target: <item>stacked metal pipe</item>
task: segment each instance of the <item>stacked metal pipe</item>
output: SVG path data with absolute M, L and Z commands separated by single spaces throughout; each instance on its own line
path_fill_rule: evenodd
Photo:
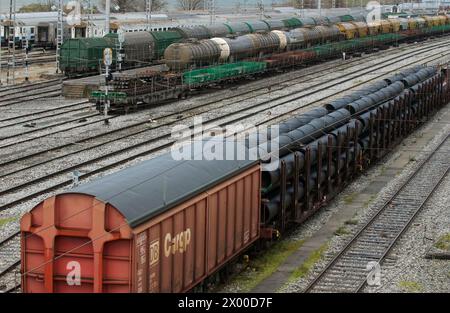
M 278 137 L 271 140 L 277 145 L 266 145 L 260 147 L 260 156 L 266 152 L 270 154 L 272 148 L 277 148 L 279 153 L 279 159 L 267 159 L 272 163 L 270 167 L 277 169 L 272 171 L 266 171 L 262 173 L 262 189 L 268 201 L 264 205 L 266 218 L 271 219 L 277 214 L 280 207 L 280 193 L 281 173 L 279 165 L 281 160 L 285 165 L 285 174 L 287 179 L 293 178 L 295 167 L 295 152 L 299 153 L 298 164 L 300 170 L 305 166 L 305 151 L 309 150 L 311 169 L 309 188 L 324 181 L 328 175 L 326 166 L 319 174 L 315 168 L 318 160 L 326 157 L 327 151 L 326 147 L 330 142 L 332 154 L 336 153 L 339 134 L 345 138 L 357 138 L 357 142 L 351 142 L 348 151 L 350 158 L 345 155 L 334 156 L 343 162 L 332 163 L 330 176 L 336 172 L 336 166 L 340 163 L 340 170 L 345 164 L 344 160 L 354 160 L 361 150 L 368 148 L 369 140 L 366 134 L 369 126 L 370 117 L 382 106 L 388 107 L 391 100 L 402 95 L 405 89 L 414 90 L 418 86 L 433 78 L 437 73 L 437 69 L 433 67 L 416 67 L 401 72 L 384 80 L 367 86 L 349 95 L 326 104 L 325 108 L 317 108 L 289 119 L 280 124 Z M 288 187 L 284 199 L 286 207 L 291 203 L 294 196 L 293 187 Z M 299 198 L 303 197 L 305 183 L 302 179 L 299 183 L 300 192 L 295 196 Z M 319 145 L 323 146 L 319 155 Z M 264 142 L 264 138 L 259 138 L 260 142 Z M 389 126 L 386 122 L 385 127 Z

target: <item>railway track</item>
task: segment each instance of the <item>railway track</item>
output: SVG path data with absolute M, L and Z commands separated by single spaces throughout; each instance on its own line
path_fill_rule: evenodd
M 17 277 L 19 271 L 20 263 L 20 256 L 18 255 L 20 252 L 20 232 L 16 232 L 1 240 L 0 245 L 0 292 L 12 292 L 16 290 L 20 287 L 20 277 L 21 276 Z
M 101 117 L 100 119 L 77 125 L 40 136 L 21 140 L 16 139 L 15 138 L 25 134 L 35 133 L 45 129 L 51 128 L 50 126 L 46 126 L 43 128 L 37 128 L 26 132 L 22 132 L 11 136 L 5 136 L 1 139 L 13 139 L 9 144 L 0 145 L 0 149 L 13 145 L 26 142 L 51 135 L 55 135 L 65 131 L 83 127 L 105 121 Z M 286 88 L 296 84 L 305 82 L 310 80 L 314 80 L 321 77 L 322 73 L 314 73 L 305 78 L 303 73 L 295 76 L 289 76 L 289 78 L 277 81 L 271 90 L 272 92 Z M 267 86 L 263 86 L 249 89 L 238 93 L 227 98 L 227 101 L 238 97 L 238 101 L 243 101 L 256 97 L 255 92 L 267 93 Z M 332 66 L 328 68 L 324 68 L 323 71 L 327 71 L 328 69 L 336 71 L 340 68 L 344 70 L 354 65 L 353 62 L 357 64 L 367 62 L 367 60 L 362 61 L 358 59 L 339 66 Z M 214 98 L 192 108 L 196 109 L 214 104 L 218 101 L 223 100 L 223 98 L 216 99 Z M 405 55 L 395 56 L 389 60 L 393 61 L 405 58 L 405 56 L 415 52 L 410 52 Z M 139 122 L 129 126 L 129 128 L 146 124 L 146 120 L 145 122 Z M 434 46 L 420 49 L 421 52 L 430 51 Z M 172 116 L 176 113 L 157 117 L 158 119 Z M 181 112 L 177 112 L 178 115 L 188 113 L 189 110 L 185 110 Z M 52 126 L 59 126 L 64 123 L 57 123 Z M 393 62 L 389 63 L 385 63 L 385 65 L 390 65 L 395 63 Z M 116 117 L 112 116 L 107 119 L 113 119 Z M 289 82 L 288 86 L 283 83 Z M 250 95 L 247 97 L 241 97 L 245 95 Z M 8 126 L 14 126 L 14 124 L 10 124 Z M 439 42 L 437 46 L 442 45 Z M 200 112 L 204 113 L 205 111 Z
M 0 107 L 4 107 L 22 103 L 25 101 L 31 101 L 39 99 L 46 98 L 56 97 L 61 95 L 61 91 L 62 85 L 59 81 L 51 85 L 40 88 L 27 90 L 17 92 L 20 94 L 6 96 L 1 99 L 0 103 Z
M 82 110 L 89 108 L 94 108 L 87 100 L 77 101 L 77 102 L 48 109 L 38 110 L 40 111 L 34 111 L 31 113 L 22 114 L 17 116 L 7 117 L 0 120 L 0 129 L 5 128 L 17 126 L 17 125 L 26 123 L 33 122 L 46 118 L 56 117 L 57 116 Z M 10 122 L 15 121 L 11 123 L 4 123 L 6 122 Z
M 47 56 L 29 56 L 28 59 L 28 63 L 29 65 L 34 64 L 40 64 L 47 63 L 56 62 L 56 55 L 50 56 L 51 55 Z M 16 57 L 15 64 L 15 68 L 25 66 L 25 58 L 24 56 L 20 58 Z M 5 68 L 7 67 L 9 62 L 7 61 L 2 61 L 1 64 L 2 67 Z
M 450 138 L 448 134 L 443 141 L 438 145 L 418 167 L 414 173 L 406 180 L 395 194 L 391 196 L 377 212 L 327 265 L 315 279 L 306 287 L 305 292 L 360 292 L 367 284 L 368 271 L 366 268 L 370 262 L 381 265 L 391 250 L 443 180 L 448 174 L 450 166 Z
M 19 92 L 24 88 L 32 88 L 38 87 L 42 85 L 46 85 L 46 84 L 59 81 L 65 78 L 53 78 L 55 79 L 50 79 L 48 80 L 30 83 L 30 82 L 26 83 L 26 82 L 21 83 L 12 85 L 3 85 L 0 91 L 0 95 L 2 96 L 9 93 Z
M 107 170 L 134 159 L 138 157 L 157 152 L 169 146 L 174 142 L 171 141 L 158 146 L 124 158 L 93 170 L 79 177 L 82 179 Z M 257 113 L 263 112 L 285 104 L 291 101 L 300 99 L 314 93 L 330 88 L 330 85 L 324 86 L 327 83 L 318 83 L 316 87 L 320 90 L 308 90 L 307 94 L 298 95 L 298 91 L 292 93 L 274 100 L 283 100 L 273 106 L 266 107 L 259 109 Z M 170 134 L 163 134 L 165 135 L 150 139 L 144 142 L 114 152 L 106 156 L 89 161 L 84 165 L 90 165 L 105 158 L 122 153 L 152 142 L 156 142 L 169 137 Z M 71 183 L 71 180 L 67 180 L 40 191 L 33 194 L 9 203 L 1 207 L 2 210 L 15 204 L 17 204 L 39 195 L 52 191 Z M 232 117 L 231 121 L 221 122 L 219 126 L 223 126 L 232 122 L 237 122 L 245 119 L 254 114 L 254 111 L 249 114 L 239 115 L 246 111 L 261 107 L 261 103 L 257 103 L 253 108 L 244 107 L 240 112 L 233 111 L 229 116 Z M 15 268 L 20 264 L 20 260 L 16 259 L 9 263 L 0 274 L 0 278 Z M 297 107 L 281 115 L 273 116 L 259 124 L 264 124 L 269 121 L 273 121 L 300 109 Z M 15 232 L 0 243 L 0 252 L 6 241 L 13 242 L 12 240 L 18 240 L 19 236 L 19 232 Z M 218 116 L 208 121 L 208 123 L 223 120 L 224 116 Z M 327 96 L 323 98 L 312 102 L 304 106 L 309 106 L 332 96 Z M 7 290 L 11 292 L 16 290 L 21 286 L 16 284 Z M 262 101 L 266 105 L 274 101 L 273 99 Z M 84 164 L 77 164 L 73 168 L 78 168 Z M 71 169 L 67 168 L 63 171 L 67 173 Z M 379 79 L 378 75 L 370 80 Z M 152 130 L 161 127 L 160 125 L 151 129 Z M 129 134 L 120 139 L 122 139 L 132 135 Z M 140 130 L 139 133 L 150 130 Z M 54 176 L 54 173 L 44 179 Z M 174 124 L 174 122 L 170 122 L 168 125 Z M 333 96 L 340 93 L 338 92 L 332 95 Z M 170 113 L 171 116 L 177 113 Z M 58 158 L 67 157 L 65 155 Z M 80 151 L 71 153 L 69 154 L 77 153 Z M 175 122 L 179 122 L 178 118 Z M 293 98 L 294 93 L 297 93 Z M 87 141 L 93 138 L 88 138 Z M 117 140 L 110 140 L 112 142 Z M 348 80 L 351 78 L 345 78 Z M 6 174 L 11 175 L 12 173 Z M 88 148 L 92 149 L 93 147 Z
M 301 75 L 295 75 L 287 79 L 281 79 L 275 84 L 280 86 L 278 88 L 283 88 L 288 87 L 285 85 L 281 85 L 282 83 L 292 81 L 296 79 L 301 77 Z M 268 87 L 264 86 L 259 88 L 252 88 L 239 94 L 239 96 L 246 94 L 250 94 L 256 91 L 264 90 Z M 345 68 L 355 63 L 361 63 L 361 59 L 353 59 L 345 63 Z M 342 67 L 342 63 L 341 65 L 335 66 L 331 65 L 330 67 L 326 67 L 323 69 L 324 71 L 331 70 L 335 70 L 338 68 Z M 0 123 L 4 121 L 18 119 L 23 116 L 19 116 L 17 117 L 9 118 L 1 120 L 0 119 Z M 395 52 L 398 53 L 403 50 L 409 49 L 409 46 L 396 49 Z M 10 127 L 16 125 L 13 123 L 6 125 L 1 125 L 0 128 Z M 26 123 L 33 121 L 38 120 L 38 118 L 32 119 L 20 122 Z M 47 115 L 43 117 L 52 117 L 58 115 L 57 113 L 53 115 Z M 40 82 L 42 83 L 31 84 L 35 86 L 39 84 L 45 84 L 48 82 Z M 77 127 L 82 127 L 90 124 L 84 124 Z M 33 115 L 34 117 L 34 113 L 30 114 L 23 115 L 28 116 Z M 275 85 L 273 90 L 278 90 Z M 373 57 L 367 57 L 366 60 Z M 14 93 L 18 93 L 22 91 L 17 91 Z M 101 120 L 96 122 L 101 122 L 104 120 Z M 51 110 L 57 110 L 56 108 Z M 27 85 L 30 86 L 32 85 Z
M 40 177 L 32 178 L 28 175 L 23 175 L 23 182 L 16 185 L 0 191 L 0 196 L 7 196 L 32 185 L 40 183 L 68 173 L 73 170 L 79 170 L 86 166 L 90 169 L 79 178 L 85 178 L 106 170 L 141 156 L 153 153 L 168 147 L 174 142 L 172 140 L 162 145 L 126 158 L 108 165 L 92 170 L 92 166 L 96 165 L 102 160 L 113 157 L 120 154 L 127 153 L 131 150 L 147 145 L 170 139 L 170 131 L 160 135 L 156 136 L 125 147 L 108 153 L 103 153 L 88 160 L 70 166 L 66 166 L 53 172 Z M 255 115 L 275 108 L 320 92 L 328 89 L 334 85 L 342 84 L 342 80 L 338 80 L 339 82 L 324 83 L 318 83 L 315 88 L 310 89 L 305 93 L 299 94 L 297 90 L 289 94 L 281 96 L 276 99 L 272 98 L 240 109 L 227 114 L 213 118 L 206 122 L 211 123 L 219 121 L 225 123 L 219 125 L 224 125 L 241 121 Z M 86 151 L 113 143 L 120 140 L 117 138 L 111 140 L 75 151 L 50 159 L 46 158 L 38 164 L 27 165 L 21 169 L 17 169 L 18 162 L 23 160 L 23 158 L 17 158 L 11 161 L 4 162 L 0 167 L 4 167 L 7 163 L 13 165 L 15 169 L 9 172 L 4 169 L 0 179 L 6 180 L 10 179 L 10 176 L 36 167 L 67 156 Z M 11 206 L 56 189 L 69 185 L 73 181 L 63 178 L 63 181 L 39 191 L 12 201 L 7 204 L 0 205 L 0 210 L 4 210 Z M 141 129 L 135 133 L 128 133 L 120 139 L 130 139 L 137 134 L 141 135 L 145 132 L 152 131 L 163 126 L 169 126 L 180 122 L 180 119 L 174 119 L 168 123 L 149 128 Z M 341 90 L 329 96 L 327 96 L 302 106 L 303 108 L 324 100 L 341 92 Z M 269 120 L 277 119 L 293 112 L 287 112 L 282 115 L 273 117 Z M 354 78 L 354 76 L 344 78 L 344 82 Z M 77 145 L 85 145 L 86 141 L 82 142 L 77 142 Z M 380 76 L 376 76 L 370 80 L 375 80 Z M 42 151 L 38 155 L 42 157 Z M 25 163 L 29 163 L 29 160 L 25 160 Z M 359 76 L 361 72 L 354 75 Z M 372 72 L 377 69 L 373 69 L 369 72 Z M 293 111 L 298 110 L 297 106 Z M 226 118 L 232 118 L 227 121 Z
M 22 181 L 16 185 L 0 191 L 0 196 L 10 199 L 14 197 L 14 193 L 28 188 L 35 185 L 43 184 L 43 188 L 39 190 L 20 197 L 13 200 L 0 206 L 1 211 L 25 201 L 71 184 L 72 180 L 67 178 L 67 174 L 74 170 L 79 170 L 82 174 L 79 179 L 85 179 L 96 174 L 104 172 L 139 157 L 155 153 L 171 146 L 174 142 L 170 139 L 171 131 L 144 140 L 140 139 L 139 142 L 106 153 L 102 150 L 95 155 L 95 153 L 89 153 L 90 159 L 67 166 L 67 159 L 63 167 L 51 166 L 57 170 L 51 173 L 45 171 L 46 175 L 35 177 L 31 175 L 22 174 Z M 240 122 L 253 116 L 314 94 L 319 93 L 330 88 L 329 81 L 326 83 L 321 83 L 317 84 L 316 89 L 313 88 L 304 93 L 299 94 L 297 91 L 291 94 L 280 97 L 280 99 L 271 99 L 235 110 L 208 120 L 207 123 L 214 123 L 219 122 L 219 126 L 223 126 L 235 123 Z M 13 179 L 11 177 L 7 177 L 27 170 L 34 169 L 38 166 L 43 165 L 48 166 L 48 162 L 68 157 L 68 156 L 105 146 L 105 142 L 76 151 L 72 151 L 64 155 L 60 155 L 52 159 L 45 158 L 42 154 L 39 155 L 45 159 L 38 164 L 26 165 L 21 169 L 13 169 L 9 172 L 4 169 L 3 174 L 0 178 L 5 181 Z M 296 107 L 291 110 L 275 117 L 271 117 L 259 124 L 264 124 L 290 114 L 300 108 Z M 313 105 L 343 91 L 339 90 L 333 94 L 318 99 L 302 106 L 304 108 Z M 111 163 L 99 165 L 109 158 L 115 158 L 122 154 L 126 154 L 126 157 L 118 160 L 114 159 Z M 145 129 L 138 131 L 138 135 L 148 131 L 153 131 L 158 128 L 169 125 L 159 125 L 154 127 Z M 17 167 L 20 158 L 7 162 Z M 126 134 L 122 139 L 126 138 L 133 142 L 130 137 L 137 134 Z M 175 124 L 181 120 L 176 119 L 168 123 L 170 125 Z M 119 139 L 115 138 L 106 142 L 108 144 L 113 143 Z M 372 80 L 378 79 L 381 75 L 372 77 Z M 82 145 L 87 142 L 79 142 L 78 145 Z M 343 80 L 351 80 L 352 78 L 347 77 Z M 152 145 L 149 149 L 144 147 L 149 145 Z M 335 81 L 330 84 L 340 84 Z M 162 143 L 154 147 L 156 143 Z M 414 63 L 421 62 L 416 60 Z M 0 165 L 4 167 L 5 163 Z M 45 182 L 52 182 L 51 184 Z
M 31 83 L 24 83 L 7 87 L 3 87 L 0 91 L 0 95 L 2 98 L 5 97 L 9 99 L 12 98 L 7 96 L 11 96 L 19 94 L 19 95 L 24 92 L 33 91 L 37 89 L 39 89 L 55 85 L 61 83 L 61 78 L 56 78 L 58 79 L 53 79 L 39 82 Z

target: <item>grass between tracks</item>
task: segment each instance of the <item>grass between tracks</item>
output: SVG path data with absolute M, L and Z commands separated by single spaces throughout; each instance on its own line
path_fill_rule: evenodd
M 450 251 L 450 233 L 447 233 L 439 238 L 438 241 L 433 245 L 437 248 L 441 250 Z
M 292 272 L 288 280 L 287 281 L 277 292 L 283 292 L 287 286 L 291 283 L 300 279 L 306 277 L 306 276 L 314 266 L 314 265 L 322 259 L 324 254 L 328 248 L 328 243 L 329 242 L 325 243 L 320 247 L 316 250 L 311 253 L 304 263 L 301 264 L 297 269 Z
M 17 217 L 9 217 L 7 218 L 0 218 L 0 227 L 2 227 L 4 225 L 17 219 Z
M 421 284 L 417 282 L 413 281 L 400 281 L 398 284 L 399 287 L 403 290 L 407 292 L 418 292 L 422 291 L 423 288 Z
M 274 244 L 264 252 L 249 261 L 249 265 L 245 271 L 231 279 L 227 284 L 234 289 L 238 289 L 239 292 L 249 292 L 265 279 L 275 272 L 278 267 L 285 261 L 287 257 L 296 251 L 301 247 L 305 240 L 293 240 L 285 239 Z

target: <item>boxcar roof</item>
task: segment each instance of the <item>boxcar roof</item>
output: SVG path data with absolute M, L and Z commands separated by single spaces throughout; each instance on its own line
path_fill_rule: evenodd
M 169 152 L 161 156 L 143 162 L 68 191 L 66 193 L 79 193 L 91 195 L 104 202 L 112 205 L 123 214 L 130 226 L 134 227 L 200 193 L 256 164 L 258 161 L 248 160 L 174 160 Z

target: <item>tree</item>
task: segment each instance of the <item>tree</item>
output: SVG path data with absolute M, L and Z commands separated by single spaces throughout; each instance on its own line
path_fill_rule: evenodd
M 48 12 L 53 11 L 53 7 L 54 9 L 57 5 L 57 2 L 53 0 L 48 0 L 46 4 L 40 3 L 33 3 L 26 5 L 22 6 L 18 11 L 20 13 L 41 12 Z M 83 4 L 81 7 L 81 12 L 82 14 L 86 13 L 90 13 L 88 7 L 83 5 L 88 3 L 85 0 Z M 100 12 L 97 7 L 98 6 L 93 5 L 92 10 L 94 14 Z M 63 10 L 65 13 L 69 13 L 72 9 L 67 7 L 65 4 Z
M 194 10 L 198 10 L 204 7 L 204 0 L 177 0 L 178 2 L 178 6 L 180 9 L 189 11 Z
M 33 3 L 26 5 L 22 6 L 18 11 L 20 13 L 40 12 L 47 12 L 51 11 L 52 3 L 48 2 L 47 4 L 37 3 Z
M 146 0 L 111 0 L 111 9 L 113 12 L 116 5 L 120 9 L 116 12 L 126 13 L 127 12 L 142 12 L 146 10 Z M 167 4 L 166 0 L 152 0 L 151 4 L 151 8 L 152 12 L 159 11 L 165 8 Z M 102 0 L 102 7 L 105 8 L 105 0 Z

